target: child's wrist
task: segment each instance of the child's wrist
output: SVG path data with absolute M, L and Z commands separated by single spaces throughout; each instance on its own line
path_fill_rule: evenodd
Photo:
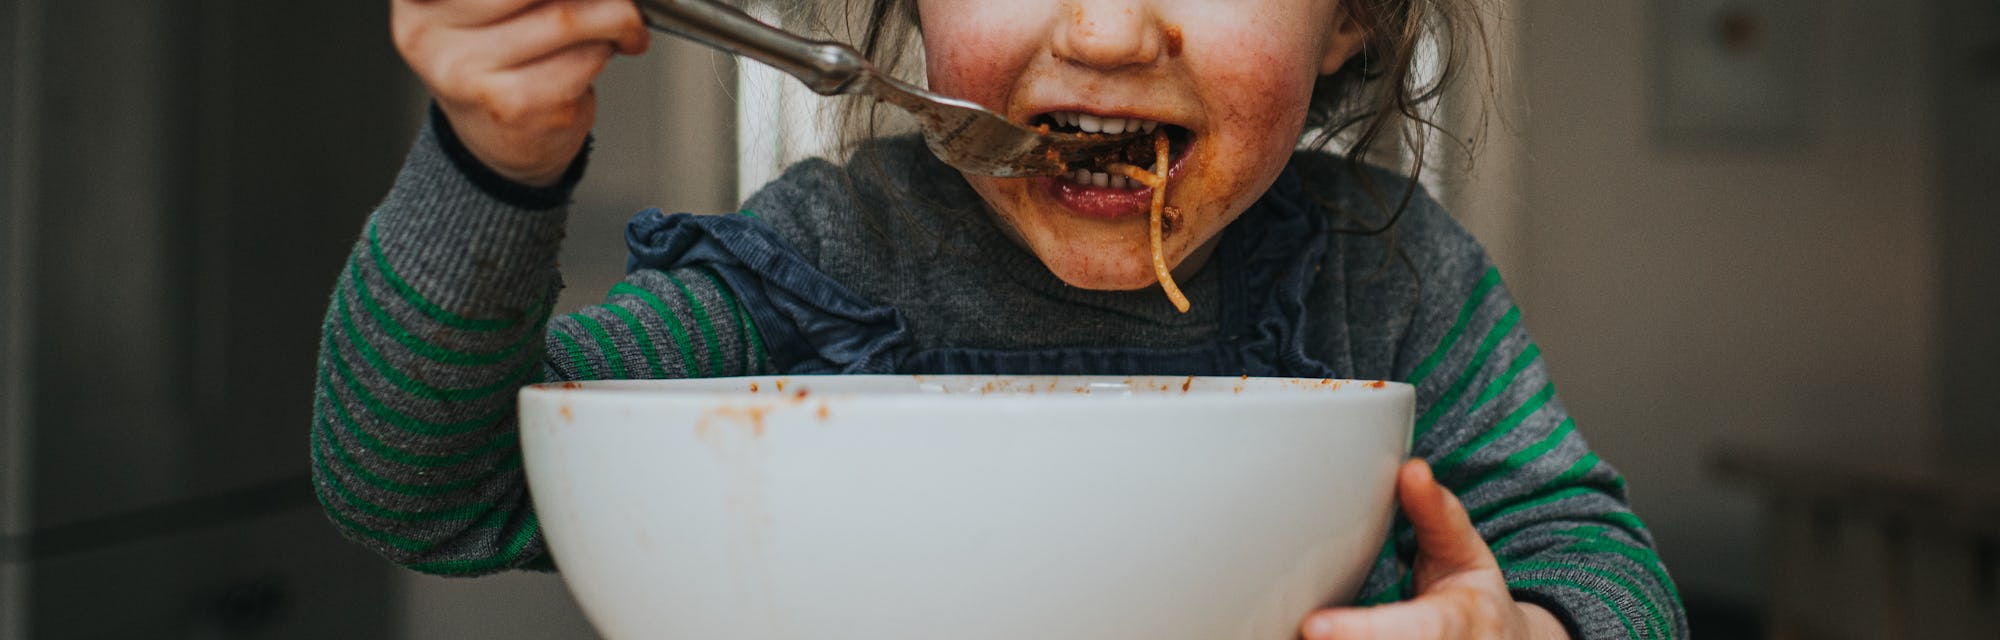
M 550 184 L 540 185 L 530 182 L 549 182 L 542 180 L 518 180 L 503 174 L 484 162 L 468 148 L 440 107 L 434 101 L 429 108 L 429 126 L 433 129 L 442 151 L 460 173 L 486 194 L 509 205 L 525 209 L 551 209 L 567 204 L 574 189 L 582 177 L 589 153 L 591 141 L 588 137 L 567 166 Z
M 1551 611 L 1534 603 L 1517 601 L 1515 605 L 1527 622 L 1529 637 L 1539 640 L 1572 640 L 1565 625 Z

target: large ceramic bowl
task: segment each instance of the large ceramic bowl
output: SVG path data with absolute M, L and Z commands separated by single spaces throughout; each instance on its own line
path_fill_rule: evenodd
M 529 387 L 520 393 L 522 443 L 531 492 L 554 559 L 589 619 L 608 638 L 730 639 L 1287 640 L 1306 611 L 1352 597 L 1382 544 L 1393 510 L 1393 476 L 1408 447 L 1414 391 L 1393 383 L 1281 379 L 922 376 L 842 376 L 566 383 Z

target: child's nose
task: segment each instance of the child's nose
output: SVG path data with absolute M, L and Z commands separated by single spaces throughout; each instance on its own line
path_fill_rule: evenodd
M 1163 35 L 1151 7 L 1144 0 L 1070 0 L 1058 20 L 1052 45 L 1056 57 L 1075 64 L 1107 70 L 1125 66 L 1150 63 L 1159 56 Z

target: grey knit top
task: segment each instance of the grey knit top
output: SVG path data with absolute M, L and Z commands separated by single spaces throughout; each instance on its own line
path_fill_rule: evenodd
M 1478 244 L 1421 192 L 1398 211 L 1405 179 L 1318 153 L 1297 153 L 1267 201 L 1315 230 L 1261 245 L 1230 245 L 1183 285 L 1194 310 L 1178 314 L 1157 291 L 1107 292 L 1069 288 L 996 229 L 963 179 L 910 140 L 884 140 L 863 163 L 803 162 L 746 201 L 747 220 L 694 222 L 649 211 L 633 219 L 634 269 L 601 305 L 551 318 L 569 190 L 583 169 L 581 158 L 562 186 L 535 190 L 507 182 L 472 160 L 435 115 L 421 133 L 396 183 L 363 230 L 334 288 L 324 329 L 310 451 L 317 494 L 342 533 L 415 571 L 466 576 L 511 568 L 551 568 L 521 470 L 512 402 L 518 386 L 543 380 L 715 376 L 800 371 L 1000 370 L 1068 374 L 1139 368 L 1190 374 L 1313 375 L 1404 381 L 1416 386 L 1418 422 L 1413 449 L 1463 501 L 1499 559 L 1514 597 L 1550 608 L 1577 638 L 1685 637 L 1686 617 L 1645 526 L 1626 506 L 1624 480 L 1589 449 L 1557 396 L 1519 310 Z M 809 268 L 785 277 L 854 301 L 855 350 L 815 342 L 772 306 L 794 307 L 799 296 L 767 292 L 755 261 L 681 261 L 658 232 L 690 225 L 744 235 Z M 1400 517 L 1358 599 L 1369 604 L 1409 598 L 1416 539 Z M 1252 238 L 1266 204 L 1262 201 L 1225 233 Z

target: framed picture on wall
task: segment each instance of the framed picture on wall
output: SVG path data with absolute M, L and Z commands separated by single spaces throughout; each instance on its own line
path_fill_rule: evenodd
M 1657 19 L 1654 52 L 1654 123 L 1661 140 L 1671 146 L 1787 148 L 1801 145 L 1811 137 L 1812 32 L 1817 4 L 1811 0 L 1655 0 L 1653 16 Z

